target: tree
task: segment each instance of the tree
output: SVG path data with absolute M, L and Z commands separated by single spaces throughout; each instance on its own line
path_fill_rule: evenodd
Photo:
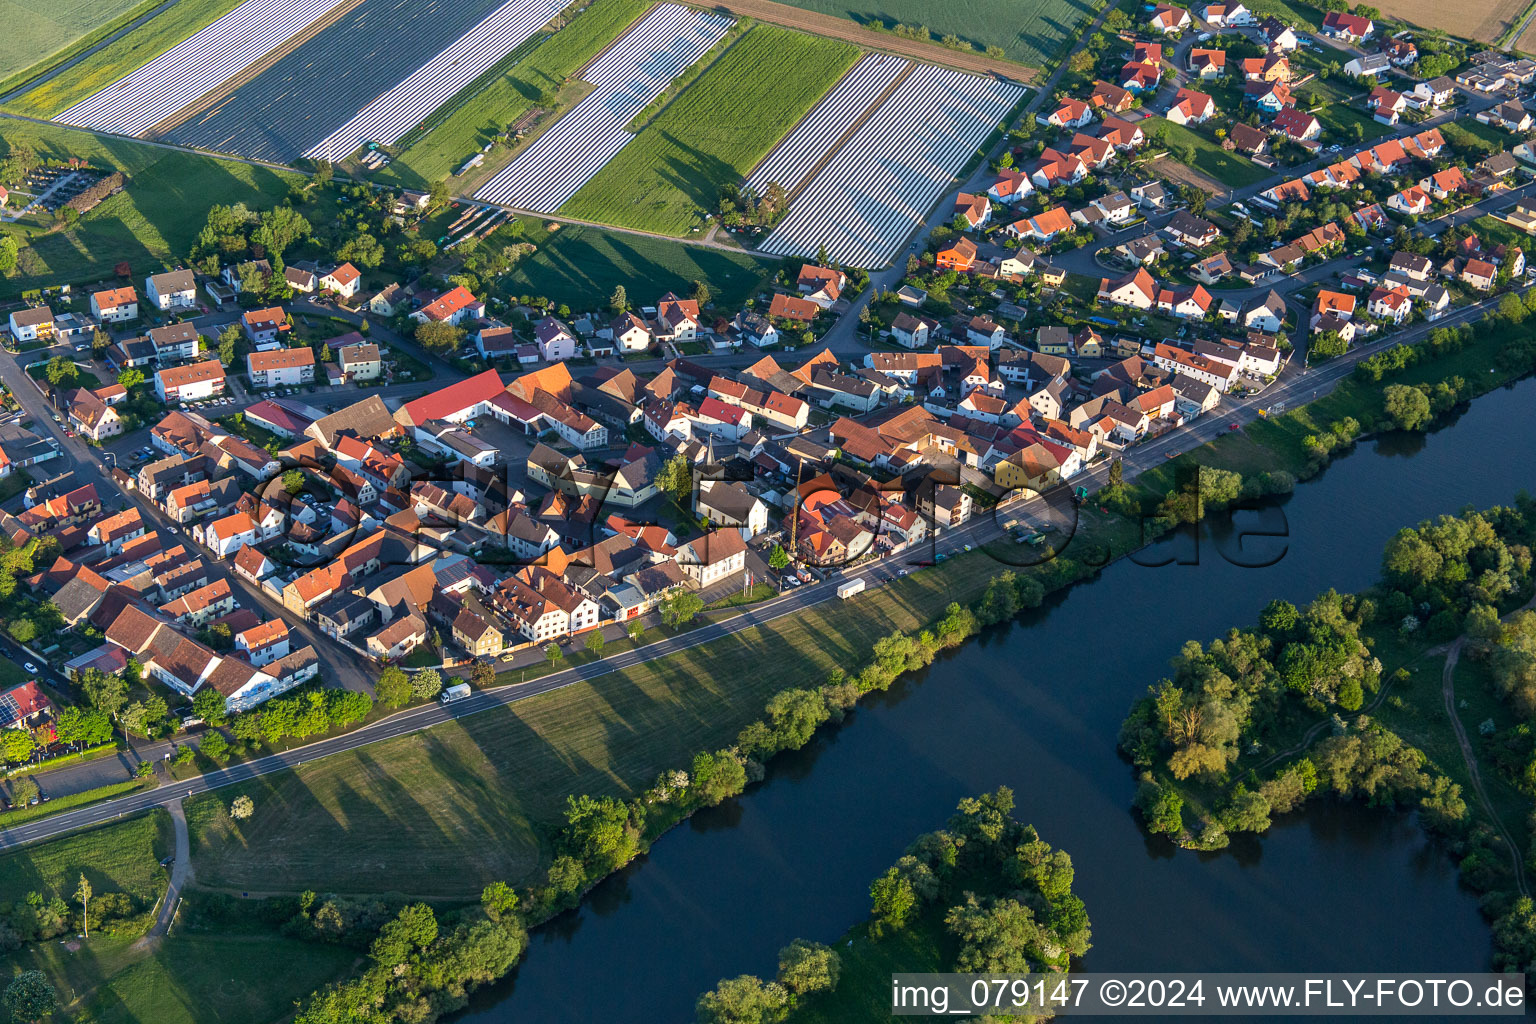
M 8 275 L 16 270 L 19 263 L 19 244 L 14 237 L 7 236 L 0 239 L 0 275 Z
M 19 618 L 10 621 L 7 626 L 7 632 L 20 643 L 30 643 L 37 635 L 36 625 L 30 618 Z
M 233 364 L 237 358 L 239 342 L 243 336 L 241 328 L 238 324 L 232 324 L 219 334 L 218 343 L 218 357 L 220 362 L 227 367 Z
M 627 291 L 623 285 L 619 285 L 615 287 L 609 301 L 609 306 L 616 314 L 626 312 L 629 308 L 629 302 L 627 296 Z
M 601 657 L 605 644 L 605 640 L 600 630 L 594 630 L 590 635 L 586 643 L 586 650 L 591 653 L 595 657 Z
M 237 821 L 249 820 L 254 813 L 254 802 L 249 795 L 242 795 L 235 798 L 230 807 L 230 817 Z
M 424 669 L 411 677 L 411 683 L 412 695 L 418 699 L 433 699 L 441 692 L 443 685 L 440 673 L 434 669 Z
M 99 746 L 111 740 L 112 728 L 110 719 L 105 711 L 97 708 L 84 708 L 76 706 L 58 709 L 55 722 L 56 732 L 60 743 L 77 744 L 83 747 Z
M 1432 416 L 1429 398 L 1416 388 L 1403 385 L 1388 385 L 1384 393 L 1385 401 L 1384 408 L 1386 413 L 1401 430 L 1417 430 L 1426 425 Z
M 312 235 L 312 228 L 308 220 L 291 207 L 278 206 L 261 214 L 260 223 L 251 236 L 252 242 L 264 247 L 270 257 L 280 257 L 283 252 L 299 241 Z
M 451 352 L 459 347 L 464 337 L 463 329 L 446 321 L 428 321 L 417 326 L 414 335 L 417 341 L 430 351 L 440 354 Z
M 0 1000 L 10 1012 L 11 1018 L 17 1024 L 30 1024 L 54 1012 L 57 1006 L 57 993 L 41 971 L 29 970 L 20 973 L 10 982 Z
M 693 474 L 692 467 L 686 456 L 679 454 L 665 462 L 656 476 L 656 483 L 659 489 L 666 493 L 680 506 L 686 507 L 692 497 L 693 483 Z
M 692 298 L 701 308 L 709 304 L 712 294 L 710 289 L 706 282 L 697 279 L 693 284 Z
M 136 367 L 128 367 L 118 374 L 117 383 L 126 389 L 131 390 L 143 384 L 146 379 L 144 372 Z
M 631 641 L 638 643 L 644 633 L 644 627 L 638 619 L 630 621 L 626 626 L 626 632 Z
M 89 939 L 89 903 L 93 893 L 91 884 L 82 872 L 79 877 L 79 881 L 75 895 L 75 899 L 80 903 L 82 910 L 82 922 L 85 939 Z
M 663 622 L 669 626 L 676 627 L 690 623 L 704 608 L 704 602 L 696 593 L 689 591 L 680 591 L 663 600 L 661 610 Z
M 74 363 L 68 357 L 60 355 L 54 357 L 47 363 L 45 372 L 48 380 L 57 389 L 63 390 L 73 386 L 78 376 L 78 371 Z
M 27 807 L 40 796 L 40 789 L 37 783 L 29 778 L 22 778 L 12 784 L 11 793 L 11 802 L 13 807 Z
M 871 915 L 873 919 L 871 933 L 878 938 L 888 931 L 899 930 L 905 926 L 916 906 L 916 897 L 910 880 L 903 875 L 893 866 L 871 884 L 870 893 L 872 904 Z
M 548 663 L 552 665 L 558 665 L 563 659 L 563 652 L 558 643 L 551 642 L 544 647 L 543 652 Z
M 339 260 L 352 263 L 371 270 L 379 266 L 385 256 L 382 244 L 372 235 L 365 231 L 354 236 L 341 246 L 336 255 Z
M 496 668 L 488 662 L 478 661 L 470 668 L 469 681 L 474 687 L 480 689 L 490 688 L 496 686 Z
M 289 496 L 296 495 L 302 491 L 305 485 L 305 477 L 303 471 L 296 469 L 292 469 L 283 473 L 282 478 L 283 489 Z
M 213 687 L 206 686 L 199 689 L 192 701 L 193 715 L 211 726 L 222 726 L 228 720 L 225 697 Z
M 492 920 L 509 919 L 514 914 L 519 903 L 519 896 L 505 881 L 497 881 L 488 884 L 483 888 L 481 896 L 481 905 Z
M 401 707 L 411 699 L 412 688 L 410 680 L 404 671 L 397 666 L 389 665 L 382 670 L 375 685 L 375 693 L 378 700 L 389 707 Z
M 798 938 L 779 952 L 778 982 L 795 995 L 804 995 L 816 992 L 834 990 L 838 982 L 841 967 L 840 956 L 828 946 Z
M 1309 360 L 1325 361 L 1343 355 L 1347 350 L 1348 344 L 1339 332 L 1330 330 L 1322 332 L 1314 336 L 1310 344 L 1308 354 Z
M 134 701 L 122 710 L 119 720 L 124 730 L 147 738 L 157 729 L 167 716 L 168 708 L 164 699 L 157 695 L 152 695 L 141 701 Z
M 789 565 L 791 560 L 789 555 L 781 545 L 775 544 L 770 554 L 768 561 L 769 566 L 777 571 L 781 571 Z
M 791 1007 L 787 990 L 776 983 L 765 983 L 753 975 L 742 975 L 735 978 L 722 980 L 715 989 L 700 996 L 696 1004 L 696 1018 L 699 1024 L 776 1024 L 786 1018 Z
M 25 761 L 31 757 L 35 749 L 35 744 L 30 734 L 24 729 L 7 729 L 4 734 L 0 734 L 0 758 L 9 763 L 19 763 Z
M 215 730 L 206 734 L 199 745 L 199 751 L 206 756 L 216 761 L 222 760 L 228 753 L 231 745 L 221 732 Z

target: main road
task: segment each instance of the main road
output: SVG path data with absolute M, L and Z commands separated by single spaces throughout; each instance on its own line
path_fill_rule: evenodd
M 70 832 L 273 773 L 294 769 L 307 762 L 402 736 L 644 664 L 749 630 L 783 617 L 837 599 L 834 587 L 825 584 L 794 590 L 745 609 L 733 617 L 594 662 L 561 670 L 528 682 L 490 688 L 454 703 L 416 706 L 356 730 L 300 747 L 222 768 L 191 779 L 74 810 L 0 832 L 0 849 L 48 840 Z M 1288 368 L 1282 378 L 1262 394 L 1235 401 L 1189 425 L 1123 451 L 1123 469 L 1128 480 L 1164 463 L 1167 457 L 1210 441 L 1231 429 L 1227 424 L 1254 422 L 1261 407 L 1302 404 L 1332 389 L 1360 360 L 1392 344 L 1418 342 L 1434 328 L 1468 323 L 1491 311 L 1497 300 L 1489 298 L 1428 324 L 1367 344 L 1315 370 Z M 1005 532 L 996 517 L 984 515 L 944 535 L 924 551 L 920 565 L 936 554 L 951 554 L 998 538 Z M 846 570 L 840 580 L 863 579 L 870 588 L 895 582 L 897 574 L 884 559 Z M 1069 486 L 1103 486 L 1109 465 L 1101 464 L 1071 480 Z

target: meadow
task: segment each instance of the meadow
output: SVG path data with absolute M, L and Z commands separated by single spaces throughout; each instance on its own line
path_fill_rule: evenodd
M 1039 68 L 1055 63 L 1064 45 L 1075 41 L 1085 20 L 1091 16 L 1089 0 L 961 0 L 940 4 L 919 0 L 784 0 L 789 6 L 850 19 L 865 25 L 891 27 L 897 24 L 927 27 L 935 40 L 951 34 L 979 50 L 998 45 L 1008 58 Z
M 604 308 L 616 285 L 624 285 L 634 301 L 650 301 L 669 290 L 682 294 L 689 293 L 695 280 L 708 282 L 715 302 L 723 308 L 739 308 L 779 266 L 776 260 L 660 239 L 609 233 L 579 225 L 569 225 L 542 240 L 532 231 L 526 239 L 540 246 L 537 252 L 516 265 L 500 284 L 511 295 L 542 295 L 576 309 Z
M 424 731 L 314 762 L 187 803 L 198 884 L 253 890 L 313 889 L 345 893 L 384 892 L 443 898 L 472 894 L 491 879 L 522 884 L 536 879 L 549 854 L 549 838 L 560 825 L 567 795 L 580 793 L 631 795 L 652 784 L 660 772 L 688 764 L 694 752 L 729 745 L 743 726 L 759 717 L 768 698 L 783 688 L 818 683 L 834 668 L 857 670 L 869 660 L 872 643 L 895 630 L 914 631 L 932 624 L 950 601 L 973 602 L 1004 567 L 980 552 L 948 560 L 848 603 L 832 601 L 627 671 L 610 674 Z M 1129 521 L 1087 510 L 1077 533 L 1083 543 L 1110 542 L 1123 551 L 1136 534 Z M 252 795 L 256 814 L 237 825 L 225 810 L 237 791 Z
M 7 110 L 30 117 L 50 118 L 176 46 L 199 30 L 236 7 L 241 0 L 180 0 L 174 6 L 91 54 L 59 74 L 6 103 Z
M 815 104 L 858 59 L 859 49 L 849 44 L 762 24 L 756 25 L 651 120 L 622 152 L 560 208 L 562 215 L 677 236 L 702 228 L 723 184 L 738 183 Z
M 549 104 L 565 87 L 568 79 L 587 64 L 651 5 L 649 0 L 598 0 L 558 31 L 544 39 L 525 59 L 508 61 L 487 80 L 478 81 L 445 105 L 448 111 L 423 137 L 407 139 L 407 146 L 374 180 L 420 190 L 444 178 L 536 104 Z
M 0 83 L 34 67 L 60 59 L 112 31 L 154 7 L 157 0 L 67 0 L 47 3 L 36 0 L 0 0 L 0 19 L 7 27 L 6 38 L 0 42 Z
M 243 202 L 255 210 L 276 206 L 300 176 L 84 132 L 66 127 L 13 121 L 6 123 L 0 155 L 19 142 L 33 148 L 42 158 L 60 160 L 76 156 L 123 172 L 131 179 L 125 191 L 104 201 L 67 230 L 49 231 L 45 223 L 29 219 L 0 225 L 0 233 L 14 235 L 24 242 L 18 274 L 0 280 L 0 297 L 13 297 L 36 286 L 92 282 L 111 275 L 116 263 L 127 261 L 137 276 L 162 269 L 184 256 L 206 221 L 207 210 L 212 204 Z
M 169 815 L 160 810 L 147 815 L 73 835 L 38 846 L 24 848 L 0 856 L 0 902 L 12 903 L 24 900 L 32 892 L 41 893 L 46 899 L 58 896 L 72 902 L 80 874 L 84 872 L 97 892 L 125 892 L 147 907 L 160 897 L 167 875 L 158 860 L 172 850 Z

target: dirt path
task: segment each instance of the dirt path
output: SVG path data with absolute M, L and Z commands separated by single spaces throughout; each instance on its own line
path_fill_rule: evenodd
M 182 800 L 179 798 L 165 805 L 173 821 L 175 840 L 175 849 L 170 880 L 155 924 L 137 945 L 142 946 L 152 943 L 166 934 L 174 918 L 182 890 L 191 879 L 190 848 L 189 833 Z
M 1451 646 L 1446 657 L 1442 681 L 1442 693 L 1445 708 L 1463 757 L 1473 789 L 1485 812 L 1508 847 L 1517 886 L 1522 896 L 1529 896 L 1521 852 L 1512 835 L 1494 810 L 1483 786 L 1476 757 L 1456 710 L 1454 686 L 1454 674 L 1466 637 L 1458 638 Z
M 903 55 L 960 70 L 996 75 L 1026 84 L 1032 84 L 1040 74 L 1038 69 L 1004 59 L 993 58 L 973 50 L 952 49 L 937 43 L 908 39 L 889 33 L 872 30 L 847 19 L 815 13 L 768 0 L 718 0 L 713 3 L 695 2 L 695 6 L 843 40 L 870 49 Z

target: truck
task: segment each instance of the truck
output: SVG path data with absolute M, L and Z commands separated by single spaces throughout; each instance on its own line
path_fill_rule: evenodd
M 858 578 L 859 579 L 848 580 L 842 583 L 837 587 L 836 592 L 837 596 L 842 600 L 846 600 L 865 590 L 866 583 L 864 579 Z
M 446 688 L 442 693 L 440 697 L 441 703 L 447 704 L 470 696 L 472 691 L 470 686 L 466 683 L 460 683 Z

